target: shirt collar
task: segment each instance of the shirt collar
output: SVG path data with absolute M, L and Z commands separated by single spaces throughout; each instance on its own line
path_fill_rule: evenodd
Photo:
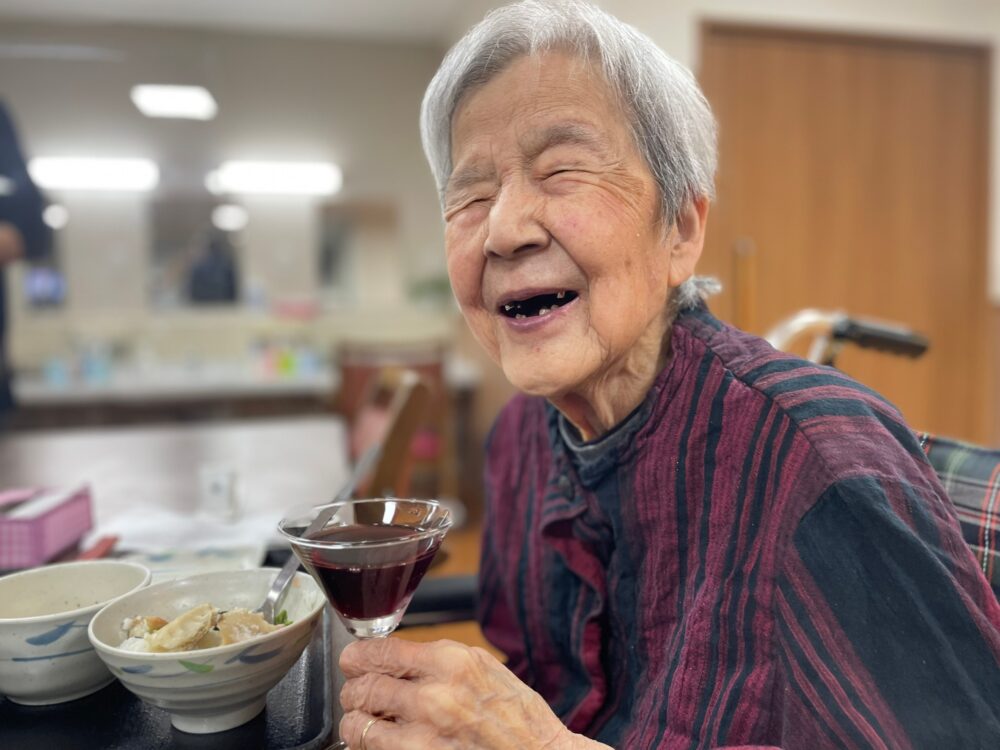
M 628 461 L 637 444 L 636 436 L 649 423 L 652 415 L 654 421 L 659 420 L 666 405 L 690 364 L 692 343 L 687 327 L 710 325 L 718 328 L 718 323 L 702 303 L 693 309 L 682 311 L 673 323 L 671 335 L 671 352 L 666 365 L 658 375 L 641 403 L 621 422 L 608 432 L 593 441 L 583 441 L 577 429 L 554 407 L 548 403 L 550 440 L 557 456 L 562 453 L 575 470 L 580 482 L 588 488 L 593 488 L 614 468 Z
M 651 390 L 640 404 L 621 422 L 605 434 L 592 441 L 583 441 L 577 429 L 560 413 L 553 407 L 548 407 L 555 412 L 559 436 L 571 460 L 582 483 L 587 486 L 593 486 L 606 474 L 622 461 L 626 452 L 632 444 L 634 436 L 645 424 L 652 410 L 653 402 L 653 390 Z

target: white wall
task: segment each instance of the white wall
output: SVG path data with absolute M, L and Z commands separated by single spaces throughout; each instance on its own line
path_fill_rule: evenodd
M 313 299 L 317 292 L 318 214 L 314 199 L 295 196 L 252 196 L 241 201 L 252 219 L 241 232 L 243 282 L 270 299 Z
M 72 219 L 58 240 L 65 251 L 62 258 L 64 272 L 74 281 L 68 290 L 67 306 L 69 310 L 116 311 L 133 311 L 142 309 L 146 305 L 147 273 L 147 255 L 143 242 L 150 232 L 144 195 L 133 193 L 102 194 L 98 193 L 74 193 L 59 197 Z

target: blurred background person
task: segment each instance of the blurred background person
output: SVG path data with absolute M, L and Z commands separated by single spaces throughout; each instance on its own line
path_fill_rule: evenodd
M 4 270 L 10 264 L 20 259 L 37 260 L 48 254 L 51 246 L 51 232 L 43 220 L 44 199 L 30 178 L 13 121 L 4 103 L 0 100 L 0 428 L 14 404 L 11 388 L 11 376 L 6 355 L 6 282 Z
M 227 236 L 222 232 L 212 232 L 199 255 L 192 265 L 188 280 L 188 300 L 196 304 L 208 304 L 231 303 L 238 299 L 237 269 L 233 249 Z

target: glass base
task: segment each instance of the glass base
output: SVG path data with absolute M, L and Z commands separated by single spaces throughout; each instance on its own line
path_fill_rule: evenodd
M 385 637 L 392 633 L 400 623 L 404 609 L 386 616 L 367 619 L 354 619 L 338 614 L 347 631 L 359 639 L 365 639 Z

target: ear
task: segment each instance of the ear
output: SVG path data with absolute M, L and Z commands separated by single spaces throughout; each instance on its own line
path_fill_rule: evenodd
M 668 243 L 670 255 L 669 286 L 674 289 L 692 276 L 703 249 L 709 204 L 708 197 L 699 196 L 686 203 L 679 213 L 675 225 L 670 231 Z

